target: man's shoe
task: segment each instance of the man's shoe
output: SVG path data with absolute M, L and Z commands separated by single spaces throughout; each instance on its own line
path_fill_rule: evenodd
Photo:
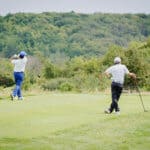
M 104 113 L 109 114 L 111 113 L 109 109 L 106 109 L 104 112 Z
M 12 95 L 11 93 L 10 97 L 12 101 L 15 100 L 17 100 L 17 97 Z
M 25 98 L 21 97 L 18 97 L 18 100 L 23 100 Z
M 120 115 L 120 111 L 115 111 L 116 116 L 117 115 Z

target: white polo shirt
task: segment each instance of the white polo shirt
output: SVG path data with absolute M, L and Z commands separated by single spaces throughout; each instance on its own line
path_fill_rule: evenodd
M 112 78 L 111 78 L 113 82 L 119 83 L 122 84 L 124 83 L 124 79 L 125 75 L 129 73 L 129 71 L 125 65 L 121 64 L 116 64 L 108 68 L 105 72 L 111 74 L 112 76 Z
M 14 65 L 14 72 L 24 72 L 25 71 L 25 67 L 27 62 L 27 57 L 23 57 L 25 58 L 20 59 L 22 58 L 16 59 L 14 59 L 11 61 Z

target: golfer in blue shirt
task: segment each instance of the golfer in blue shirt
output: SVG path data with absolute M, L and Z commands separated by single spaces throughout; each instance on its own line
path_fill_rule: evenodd
M 129 71 L 125 65 L 121 64 L 121 58 L 119 57 L 115 57 L 114 61 L 114 65 L 108 68 L 105 72 L 106 76 L 109 77 L 111 76 L 112 83 L 111 84 L 111 90 L 112 98 L 112 102 L 109 108 L 110 109 L 105 110 L 105 113 L 109 114 L 113 112 L 115 109 L 116 114 L 119 114 L 120 110 L 118 104 L 119 99 L 122 92 L 125 76 L 126 74 L 130 76 L 131 77 L 136 78 L 136 75 L 133 73 L 129 72 Z

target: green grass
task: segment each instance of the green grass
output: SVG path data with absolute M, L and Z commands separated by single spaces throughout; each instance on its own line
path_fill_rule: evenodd
M 143 110 L 138 94 L 129 95 L 125 94 L 122 95 L 119 103 L 121 110 L 121 115 L 110 114 L 112 115 L 107 115 L 103 113 L 104 109 L 108 107 L 110 103 L 110 95 L 100 94 L 68 94 L 40 93 L 36 96 L 26 96 L 24 101 L 12 101 L 5 99 L 0 100 L 0 150 L 150 150 L 150 112 L 143 112 Z M 149 95 L 143 95 L 144 104 L 148 110 L 150 107 Z

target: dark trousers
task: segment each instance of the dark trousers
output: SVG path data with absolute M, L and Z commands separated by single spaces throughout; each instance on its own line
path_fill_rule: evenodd
M 112 101 L 111 105 L 110 106 L 110 112 L 114 111 L 112 110 L 119 111 L 120 110 L 118 104 L 119 99 L 122 92 L 123 86 L 122 84 L 118 83 L 112 82 L 111 87 Z

